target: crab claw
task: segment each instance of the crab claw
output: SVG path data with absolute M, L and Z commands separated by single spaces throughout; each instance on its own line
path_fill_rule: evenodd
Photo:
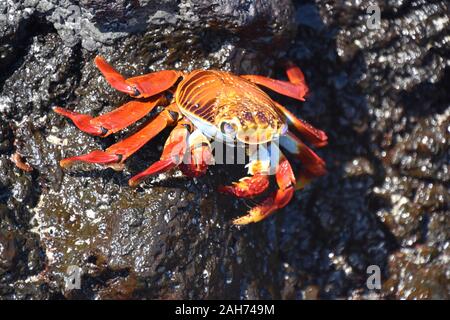
M 270 215 L 277 210 L 287 205 L 290 201 L 294 193 L 294 189 L 292 186 L 284 190 L 279 190 L 274 193 L 268 198 L 259 205 L 251 209 L 248 214 L 233 220 L 233 224 L 238 225 L 243 225 L 258 222 L 264 219 Z
M 245 177 L 241 179 L 237 182 L 233 182 L 233 184 L 228 186 L 219 186 L 218 191 L 224 193 L 235 195 L 236 197 L 245 198 L 252 197 L 260 194 L 266 190 L 269 186 L 269 180 L 267 175 L 261 174 L 257 174 L 250 177 Z
M 270 184 L 268 175 L 271 169 L 271 156 L 273 156 L 267 148 L 260 147 L 250 151 L 250 161 L 246 166 L 248 169 L 249 176 L 242 178 L 237 182 L 233 182 L 232 185 L 224 186 L 219 186 L 219 192 L 235 195 L 236 197 L 245 198 L 250 198 L 261 194 L 267 190 Z M 279 153 L 279 149 L 276 147 L 276 153 Z
M 203 175 L 206 173 L 208 166 L 212 160 L 212 155 L 211 150 L 209 146 L 199 146 L 191 150 L 190 157 L 190 161 L 187 163 L 181 163 L 180 166 L 181 171 L 187 176 L 192 177 L 198 177 Z
M 287 205 L 292 198 L 295 190 L 294 188 L 296 181 L 291 167 L 287 159 L 283 156 L 281 156 L 281 160 L 276 169 L 276 181 L 279 189 L 267 198 L 259 205 L 251 209 L 248 214 L 233 220 L 233 224 L 242 225 L 257 222 L 263 220 L 277 210 Z
M 211 146 L 208 140 L 202 133 L 200 130 L 196 130 L 190 134 L 188 142 L 188 151 L 185 156 L 184 162 L 180 164 L 180 168 L 183 173 L 187 176 L 192 177 L 198 177 L 204 175 L 209 165 L 214 163 L 214 160 L 211 149 Z

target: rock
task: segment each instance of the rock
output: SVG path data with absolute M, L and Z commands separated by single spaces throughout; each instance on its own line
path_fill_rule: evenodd
M 448 270 L 445 260 L 445 255 L 448 255 L 448 249 L 440 254 L 436 248 L 424 246 L 420 246 L 413 249 L 403 249 L 392 256 L 390 260 L 390 269 L 391 273 L 390 277 L 384 284 L 383 289 L 387 296 L 392 296 L 397 299 L 448 299 L 449 295 L 448 280 Z
M 26 0 L 1 2 L 0 13 L 0 298 L 14 299 L 87 298 L 91 299 L 128 298 L 161 299 L 176 298 L 205 299 L 223 298 L 294 299 L 347 298 L 351 299 L 412 298 L 448 299 L 448 195 L 449 165 L 448 50 L 445 46 L 449 17 L 444 1 L 429 3 L 392 1 L 382 6 L 381 30 L 368 30 L 359 4 L 315 4 L 284 1 L 155 1 Z M 106 147 L 132 132 L 139 124 L 103 140 L 88 136 L 50 110 L 56 105 L 95 115 L 108 112 L 129 99 L 108 86 L 92 63 L 96 54 L 101 54 L 127 77 L 163 69 L 220 68 L 238 73 L 255 73 L 283 79 L 282 60 L 290 58 L 304 70 L 311 92 L 304 104 L 273 95 L 278 101 L 303 118 L 327 132 L 331 144 L 317 152 L 326 159 L 329 174 L 297 194 L 286 208 L 263 222 L 242 228 L 231 226 L 231 219 L 245 212 L 249 203 L 218 194 L 217 186 L 240 178 L 243 169 L 215 165 L 204 178 L 184 179 L 178 171 L 153 178 L 137 189 L 129 189 L 127 179 L 159 158 L 166 131 L 129 159 L 123 172 L 83 165 L 63 172 L 57 164 L 64 157 Z M 366 286 L 367 266 L 377 265 L 381 268 L 383 289 L 370 291 Z M 17 152 L 34 170 L 26 173 L 15 166 L 9 157 Z M 81 289 L 74 289 L 66 281 L 70 270 L 79 270 Z
M 0 267 L 3 272 L 10 271 L 15 259 L 17 255 L 17 248 L 13 234 L 8 232 L 7 234 L 6 232 L 0 236 Z

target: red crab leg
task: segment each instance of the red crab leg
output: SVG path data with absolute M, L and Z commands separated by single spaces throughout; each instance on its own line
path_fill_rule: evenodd
M 187 156 L 184 162 L 180 164 L 180 168 L 183 173 L 187 176 L 192 177 L 198 177 L 206 173 L 209 164 L 212 164 L 214 161 L 211 149 L 211 146 L 207 138 L 198 130 L 196 130 L 190 135 L 188 143 L 188 149 Z
M 178 116 L 176 107 L 173 103 L 165 109 L 153 119 L 153 120 L 140 130 L 134 134 L 126 138 L 111 146 L 104 151 L 99 150 L 95 150 L 90 153 L 84 155 L 72 157 L 61 160 L 60 165 L 64 168 L 69 167 L 73 162 L 77 161 L 102 164 L 113 164 L 122 163 L 132 154 L 138 150 L 166 127 L 176 121 Z
M 241 225 L 261 221 L 270 215 L 275 211 L 287 205 L 290 201 L 294 193 L 294 188 L 296 181 L 291 167 L 287 159 L 282 155 L 276 170 L 276 178 L 278 189 L 272 195 L 267 198 L 259 205 L 251 209 L 248 214 L 233 220 L 233 224 Z
M 94 118 L 91 115 L 81 114 L 59 107 L 55 107 L 53 110 L 57 113 L 67 117 L 72 120 L 79 129 L 87 133 L 92 135 L 105 137 L 126 127 L 137 121 L 149 113 L 155 106 L 164 104 L 165 98 L 160 96 L 158 97 L 153 97 L 148 101 L 144 102 L 136 101 L 131 101 L 110 112 Z
M 145 170 L 136 175 L 129 180 L 129 185 L 133 187 L 137 186 L 141 182 L 147 177 L 153 175 L 167 171 L 179 165 L 182 161 L 186 151 L 187 147 L 187 142 L 189 137 L 189 133 L 190 127 L 185 125 L 185 123 L 180 122 L 171 132 L 165 144 L 160 160 L 154 163 L 149 167 Z
M 281 137 L 280 141 L 280 145 L 287 149 L 290 153 L 295 154 L 302 164 L 306 175 L 311 178 L 321 176 L 326 174 L 326 166 L 324 160 L 322 159 L 312 150 L 293 134 L 289 131 L 285 136 Z
M 306 84 L 304 76 L 301 70 L 291 62 L 289 62 L 286 67 L 286 71 L 289 81 L 290 82 L 285 81 L 277 80 L 262 76 L 256 75 L 242 75 L 242 77 L 256 84 L 263 86 L 283 95 L 302 101 L 304 101 L 304 98 L 308 91 L 308 87 Z
M 307 141 L 316 147 L 322 147 L 328 144 L 328 138 L 326 133 L 321 130 L 315 128 L 307 122 L 298 118 L 286 108 L 280 104 L 275 101 L 274 102 L 277 107 L 287 118 L 290 125 L 294 127 L 296 131 L 304 137 L 306 141 Z
M 102 130 L 101 126 L 94 126 L 89 122 L 94 118 L 87 114 L 82 114 L 75 112 L 69 110 L 64 108 L 58 107 L 53 107 L 53 111 L 66 117 L 72 120 L 77 127 L 81 130 L 91 135 L 97 136 L 101 136 L 105 134 L 107 130 Z
M 155 95 L 164 91 L 173 86 L 182 75 L 182 73 L 174 70 L 164 70 L 139 76 L 126 79 L 110 65 L 106 61 L 103 57 L 97 56 L 95 59 L 95 64 L 102 73 L 109 84 L 114 88 L 122 92 L 130 94 L 132 97 L 143 98 Z

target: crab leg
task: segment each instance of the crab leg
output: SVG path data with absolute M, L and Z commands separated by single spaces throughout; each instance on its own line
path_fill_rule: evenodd
M 69 167 L 72 163 L 77 161 L 110 165 L 119 168 L 122 163 L 132 154 L 138 150 L 166 127 L 174 123 L 178 117 L 177 108 L 175 104 L 171 104 L 140 130 L 136 133 L 126 138 L 111 146 L 104 151 L 99 150 L 95 150 L 90 153 L 84 155 L 72 157 L 61 160 L 60 165 L 64 168 Z M 119 166 L 116 165 L 120 162 Z
M 110 65 L 106 61 L 105 59 L 99 56 L 96 56 L 95 63 L 98 68 L 102 73 L 109 84 L 114 88 L 122 92 L 127 93 L 133 97 L 142 98 L 149 97 L 167 90 L 174 85 L 179 78 L 183 75 L 182 73 L 174 70 L 164 70 L 139 76 L 126 79 Z
M 315 128 L 310 124 L 303 120 L 299 119 L 285 107 L 275 101 L 274 102 L 277 108 L 285 115 L 288 120 L 290 125 L 310 143 L 316 147 L 322 147 L 328 144 L 328 138 L 325 132 L 321 130 Z
M 188 145 L 188 141 L 190 130 L 190 125 L 186 125 L 182 120 L 177 125 L 171 132 L 168 139 L 166 141 L 160 160 L 154 163 L 145 170 L 134 176 L 129 181 L 129 186 L 135 187 L 147 177 L 153 175 L 167 171 L 179 165 L 182 161 Z
M 207 166 L 214 163 L 214 159 L 212 155 L 211 147 L 210 143 L 206 137 L 202 134 L 200 130 L 196 130 L 190 134 L 188 142 L 188 151 L 184 159 L 183 163 L 180 164 L 180 168 L 183 173 L 187 176 L 192 177 L 198 177 L 206 173 Z
M 289 131 L 286 135 L 281 137 L 280 142 L 281 146 L 285 148 L 291 153 L 297 156 L 300 161 L 304 167 L 305 175 L 311 178 L 321 176 L 326 174 L 325 162 L 312 150 L 306 145 L 298 138 Z
M 256 84 L 263 86 L 283 95 L 302 101 L 306 100 L 304 98 L 308 91 L 308 87 L 306 84 L 304 76 L 301 70 L 291 62 L 287 63 L 286 71 L 289 81 L 285 81 L 277 80 L 262 76 L 256 75 L 242 75 L 242 77 Z
M 242 225 L 263 220 L 275 211 L 287 205 L 292 198 L 294 191 L 294 187 L 296 183 L 296 180 L 291 167 L 287 159 L 282 155 L 276 170 L 276 181 L 279 189 L 267 198 L 259 205 L 251 209 L 248 214 L 233 220 L 233 224 Z
M 80 130 L 92 135 L 105 137 L 122 129 L 128 126 L 142 118 L 150 112 L 154 107 L 165 103 L 165 98 L 161 96 L 153 97 L 148 101 L 144 102 L 136 101 L 131 101 L 110 112 L 94 118 L 89 115 L 77 113 L 60 107 L 56 107 L 53 109 L 55 112 L 71 119 Z

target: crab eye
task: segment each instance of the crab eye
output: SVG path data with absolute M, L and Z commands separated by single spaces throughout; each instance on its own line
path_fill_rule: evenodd
M 237 131 L 237 127 L 235 124 L 227 122 L 225 122 L 225 121 L 221 123 L 220 128 L 221 132 L 227 135 L 235 135 Z

